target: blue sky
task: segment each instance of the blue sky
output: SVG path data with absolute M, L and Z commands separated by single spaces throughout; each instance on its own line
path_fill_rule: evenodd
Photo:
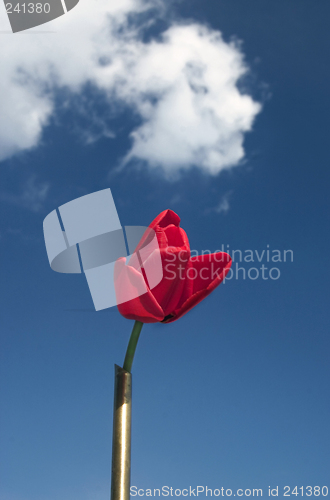
M 329 4 L 325 1 L 286 1 L 198 0 L 154 4 L 142 11 L 143 3 L 128 0 L 120 6 L 102 0 L 91 7 L 82 1 L 69 13 L 46 26 L 55 33 L 0 35 L 1 95 L 0 143 L 1 263 L 1 475 L 0 498 L 4 500 L 100 500 L 109 498 L 114 364 L 122 364 L 132 324 L 114 308 L 95 312 L 84 275 L 60 275 L 49 268 L 41 225 L 46 215 L 65 202 L 110 186 L 122 225 L 146 225 L 166 207 L 178 213 L 193 250 L 239 249 L 293 251 L 293 262 L 241 262 L 240 267 L 277 267 L 280 279 L 230 279 L 177 323 L 144 325 L 133 366 L 132 485 L 142 488 L 205 486 L 214 489 L 263 488 L 263 496 L 278 485 L 280 497 L 284 486 L 330 486 L 329 427 L 329 209 L 329 153 L 327 143 L 330 36 L 328 32 Z M 1 30 L 8 30 L 4 10 L 0 10 Z

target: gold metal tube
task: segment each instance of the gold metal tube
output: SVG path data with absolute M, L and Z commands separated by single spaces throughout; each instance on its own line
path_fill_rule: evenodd
M 114 403 L 113 433 L 112 456 L 111 500 L 130 500 L 130 475 L 131 453 L 131 418 L 132 396 L 132 377 L 131 373 L 116 365 L 115 366 L 115 380 Z

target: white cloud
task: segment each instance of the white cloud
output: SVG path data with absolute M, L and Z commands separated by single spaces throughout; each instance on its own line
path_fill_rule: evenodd
M 41 133 L 55 111 L 54 90 L 63 87 L 80 94 L 84 84 L 90 82 L 106 93 L 110 110 L 113 103 L 119 101 L 131 107 L 141 118 L 141 124 L 131 133 L 132 147 L 124 159 L 124 165 L 134 158 L 145 162 L 151 167 L 161 167 L 169 175 L 194 165 L 212 174 L 237 164 L 244 158 L 243 142 L 245 133 L 251 129 L 254 118 L 261 108 L 250 96 L 240 94 L 236 83 L 247 70 L 239 46 L 223 41 L 221 34 L 197 23 L 174 24 L 156 40 L 144 42 L 141 36 L 147 17 L 138 24 L 128 22 L 128 15 L 142 13 L 152 7 L 162 8 L 161 2 L 137 0 L 81 0 L 71 12 L 37 29 L 56 33 L 3 35 L 0 50 L 1 77 L 0 82 L 0 160 L 39 144 Z M 5 29 L 6 16 L 2 6 L 0 11 L 1 29 Z

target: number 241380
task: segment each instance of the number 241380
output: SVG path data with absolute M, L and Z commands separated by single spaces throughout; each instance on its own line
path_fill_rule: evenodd
M 289 496 L 293 495 L 297 496 L 299 495 L 304 496 L 302 495 L 309 496 L 327 496 L 328 494 L 328 490 L 327 486 L 323 486 L 322 489 L 320 486 L 316 486 L 312 487 L 313 486 L 299 487 L 298 489 L 297 485 L 291 492 L 291 488 L 289 486 L 285 486 L 283 496 Z
M 18 13 L 22 12 L 23 13 L 46 13 L 46 14 L 50 12 L 50 4 L 48 3 L 43 4 L 41 3 L 34 3 L 30 2 L 32 3 L 21 3 L 23 4 L 17 3 L 14 7 L 12 3 L 6 3 L 6 10 L 8 14 Z

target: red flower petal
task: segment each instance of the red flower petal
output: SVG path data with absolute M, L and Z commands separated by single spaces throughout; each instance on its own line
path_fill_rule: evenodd
M 161 228 L 164 228 L 171 224 L 172 224 L 178 227 L 180 223 L 180 218 L 176 213 L 171 210 L 167 209 L 159 214 L 151 223 L 149 226 L 150 228 L 155 229 L 157 225 Z
M 167 323 L 175 321 L 185 314 L 194 307 L 206 297 L 221 283 L 231 267 L 232 259 L 228 254 L 222 252 L 194 257 L 190 260 L 191 266 L 187 269 L 186 288 L 176 310 L 172 314 L 165 322 Z
M 177 320 L 200 302 L 214 290 L 221 282 L 229 271 L 231 264 L 231 259 L 228 254 L 221 252 L 190 258 L 190 248 L 188 238 L 184 230 L 179 227 L 180 217 L 171 210 L 165 210 L 155 218 L 142 238 L 136 249 L 136 255 L 132 256 L 128 266 L 125 265 L 125 259 L 118 259 L 115 268 L 115 285 L 119 312 L 127 318 L 149 323 L 162 321 L 167 323 Z M 152 238 L 155 233 L 158 241 Z
M 144 323 L 152 323 L 162 321 L 165 315 L 162 309 L 146 285 L 142 273 L 128 265 L 125 264 L 125 258 L 121 258 L 116 261 L 114 274 L 115 286 L 117 301 L 117 306 L 120 313 L 126 318 L 140 321 Z
M 163 277 L 159 284 L 152 288 L 151 292 L 164 311 L 164 316 L 170 314 L 177 306 L 183 292 L 185 283 L 186 267 L 189 261 L 190 254 L 189 250 L 175 247 L 169 247 L 166 249 L 161 249 L 160 253 L 162 261 Z M 146 261 L 145 267 L 147 270 L 147 263 Z
M 163 230 L 166 236 L 168 246 L 174 247 L 178 247 L 190 249 L 188 237 L 183 229 L 172 224 L 168 226 Z

